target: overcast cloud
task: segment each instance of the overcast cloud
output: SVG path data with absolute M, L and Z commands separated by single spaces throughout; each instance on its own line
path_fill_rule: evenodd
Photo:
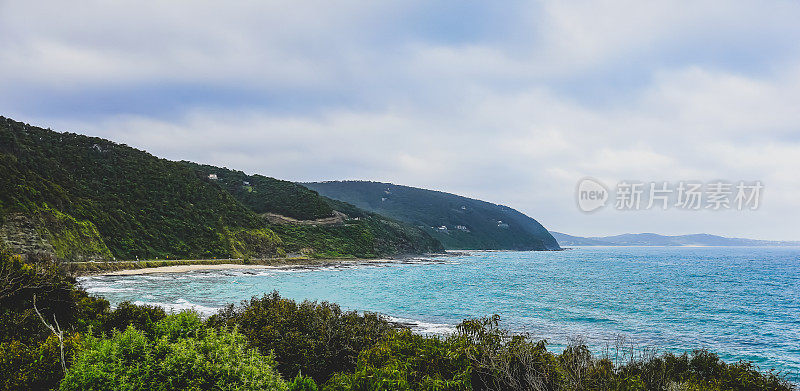
M 800 3 L 793 1 L 691 1 L 681 2 L 603 1 L 505 2 L 467 1 L 435 2 L 420 1 L 264 2 L 141 1 L 81 2 L 0 0 L 0 114 L 36 125 L 108 138 L 167 158 L 193 160 L 296 181 L 351 179 L 377 180 L 446 191 L 512 206 L 536 218 L 550 229 L 578 235 L 598 235 L 638 232 L 673 234 L 705 233 L 768 239 L 800 240 Z M 589 215 L 578 212 L 574 196 L 576 181 L 590 175 L 611 184 L 627 178 L 646 181 L 715 180 L 761 180 L 766 188 L 758 211 L 618 211 L 608 208 Z

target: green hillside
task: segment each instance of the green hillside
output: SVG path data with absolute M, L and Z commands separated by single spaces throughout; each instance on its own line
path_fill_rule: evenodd
M 211 175 L 215 176 L 214 182 L 226 190 L 243 204 L 258 214 L 269 213 L 274 213 L 300 220 L 318 219 L 333 216 L 333 210 L 326 200 L 315 192 L 289 181 L 280 180 L 260 175 L 248 175 L 243 172 L 229 169 L 183 161 L 187 165 L 200 173 L 202 177 L 207 178 Z
M 215 169 L 226 181 L 211 180 L 204 171 L 211 167 L 161 159 L 140 150 L 99 138 L 51 131 L 0 117 L 0 240 L 5 246 L 30 256 L 74 260 L 178 258 L 270 257 L 302 250 L 320 255 L 380 256 L 405 252 L 427 252 L 442 249 L 440 244 L 419 230 L 384 218 L 358 219 L 343 216 L 340 223 L 324 226 L 271 225 L 261 214 L 273 213 L 301 220 L 333 215 L 333 211 L 328 200 L 298 185 L 261 176 L 248 176 L 236 171 L 219 168 Z M 239 180 L 250 181 L 252 189 L 230 187 Z
M 444 251 L 442 244 L 419 228 L 357 208 L 347 203 L 321 196 L 316 192 L 295 183 L 257 175 L 248 175 L 240 171 L 188 162 L 181 162 L 196 170 L 203 179 L 213 175 L 212 182 L 225 189 L 239 201 L 258 214 L 274 214 L 298 220 L 298 224 L 270 224 L 270 229 L 277 233 L 288 251 L 296 252 L 306 249 L 311 249 L 328 256 L 356 255 L 362 257 L 403 254 L 416 254 Z
M 558 243 L 548 231 L 535 220 L 509 207 L 447 193 L 385 183 L 361 181 L 334 181 L 329 182 L 304 183 L 305 186 L 325 196 L 353 204 L 358 207 L 420 227 L 442 242 L 447 249 L 504 249 L 527 250 L 560 250 Z

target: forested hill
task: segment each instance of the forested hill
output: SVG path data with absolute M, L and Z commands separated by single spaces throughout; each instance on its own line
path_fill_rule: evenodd
M 30 256 L 55 257 L 63 260 L 185 258 L 268 257 L 301 251 L 321 255 L 349 255 L 366 257 L 412 252 L 430 252 L 441 250 L 441 244 L 419 229 L 355 209 L 350 212 L 365 216 L 361 219 L 334 213 L 331 203 L 346 208 L 296 184 L 262 176 L 249 176 L 237 171 L 161 159 L 139 150 L 103 139 L 70 133 L 60 133 L 0 117 L 0 245 Z M 338 221 L 324 225 L 274 224 L 265 219 L 263 213 L 271 213 L 300 221 L 338 215 Z M 212 169 L 218 178 L 208 177 Z
M 468 198 L 448 193 L 386 183 L 361 181 L 333 181 L 327 182 L 304 183 L 305 186 L 325 196 L 353 204 L 358 207 L 409 223 L 424 229 L 450 249 L 504 249 L 527 250 L 560 250 L 559 244 L 547 230 L 535 220 L 516 210 L 505 206 Z
M 279 235 L 285 248 L 294 252 L 310 248 L 331 256 L 352 255 L 363 257 L 386 255 L 431 253 L 444 251 L 443 245 L 423 230 L 417 227 L 357 208 L 347 203 L 321 196 L 316 192 L 296 183 L 258 175 L 249 175 L 240 171 L 182 161 L 197 171 L 201 177 L 206 178 L 226 190 L 247 207 L 275 224 L 270 224 L 270 229 Z
M 292 182 L 259 175 L 248 175 L 240 171 L 183 161 L 182 162 L 197 171 L 205 178 L 214 177 L 213 181 L 225 189 L 246 206 L 258 214 L 274 213 L 300 220 L 309 220 L 325 218 L 333 216 L 333 210 L 324 197 L 320 197 L 316 192 Z

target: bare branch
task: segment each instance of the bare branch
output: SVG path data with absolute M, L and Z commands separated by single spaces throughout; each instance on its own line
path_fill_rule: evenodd
M 36 296 L 34 293 L 33 298 L 33 307 L 35 311 L 39 318 L 46 327 L 58 338 L 60 346 L 60 359 L 63 372 L 66 374 L 66 369 L 64 352 L 63 331 L 61 330 L 56 318 L 55 314 L 53 314 L 54 321 L 55 327 L 47 323 L 44 318 L 39 311 L 36 305 Z

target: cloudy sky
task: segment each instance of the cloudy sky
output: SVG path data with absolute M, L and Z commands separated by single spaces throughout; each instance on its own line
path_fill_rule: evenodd
M 800 240 L 800 3 L 796 1 L 555 1 L 551 2 L 431 1 L 250 2 L 156 1 L 77 2 L 0 0 L 0 114 L 36 125 L 108 138 L 167 158 L 193 160 L 296 181 L 348 179 L 377 180 L 446 191 L 512 206 L 538 219 L 549 228 L 580 236 L 643 232 L 671 234 L 706 233 L 768 239 Z M 576 182 L 589 175 L 613 187 L 620 180 L 663 181 L 761 180 L 765 186 L 758 211 L 689 211 L 681 210 L 618 211 L 611 206 L 588 215 L 577 210 L 575 197 Z

